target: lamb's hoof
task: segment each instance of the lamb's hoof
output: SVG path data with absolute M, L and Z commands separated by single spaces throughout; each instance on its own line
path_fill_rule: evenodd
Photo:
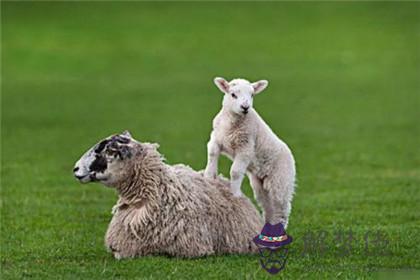
M 233 197 L 239 198 L 243 197 L 243 195 L 241 191 L 237 192 L 233 192 L 232 195 L 233 193 Z
M 204 172 L 204 174 L 203 174 L 206 179 L 208 179 L 212 180 L 216 179 L 217 175 L 212 173 Z

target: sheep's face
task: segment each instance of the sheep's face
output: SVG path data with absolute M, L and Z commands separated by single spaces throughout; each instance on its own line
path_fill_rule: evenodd
M 253 105 L 253 97 L 257 94 L 263 91 L 268 85 L 268 81 L 262 80 L 252 83 L 246 80 L 242 79 L 235 79 L 229 82 L 228 82 L 223 78 L 215 78 L 214 81 L 217 87 L 224 93 L 223 106 L 226 109 L 238 115 L 245 115 L 249 112 Z
M 136 149 L 135 148 L 139 143 L 131 137 L 131 135 L 127 132 L 111 136 L 101 141 L 90 149 L 78 160 L 73 170 L 74 175 L 80 182 L 85 183 L 97 181 L 109 186 L 114 186 L 126 178 L 129 168 L 129 159 L 133 157 Z

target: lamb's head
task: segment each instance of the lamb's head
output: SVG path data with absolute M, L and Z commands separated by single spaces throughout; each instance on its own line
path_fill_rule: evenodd
M 75 176 L 80 182 L 85 183 L 96 181 L 108 186 L 115 186 L 125 179 L 131 169 L 132 161 L 142 151 L 141 143 L 133 139 L 128 131 L 121 134 L 113 135 L 104 139 L 95 145 L 84 154 L 77 162 L 73 170 Z
M 214 79 L 214 81 L 217 87 L 225 94 L 223 101 L 223 107 L 229 111 L 239 115 L 246 115 L 253 106 L 253 96 L 263 91 L 268 85 L 268 81 L 262 80 L 252 83 L 244 79 L 235 79 L 229 82 L 222 78 L 218 77 Z

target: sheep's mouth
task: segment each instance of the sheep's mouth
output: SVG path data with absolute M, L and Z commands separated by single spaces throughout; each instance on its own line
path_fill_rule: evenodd
M 84 175 L 81 176 L 75 175 L 79 182 L 83 183 L 96 182 L 105 181 L 109 178 L 104 177 L 102 178 L 98 178 L 96 175 L 96 173 L 92 173 Z
M 80 176 L 76 175 L 75 176 L 79 182 L 83 183 L 87 183 L 91 181 L 91 177 L 89 174 L 87 175 Z
M 89 175 L 89 178 L 91 182 L 95 182 L 100 180 L 97 178 L 96 173 L 93 173 Z

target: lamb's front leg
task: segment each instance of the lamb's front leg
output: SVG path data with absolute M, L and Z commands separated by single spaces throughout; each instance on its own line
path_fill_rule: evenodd
M 235 158 L 230 170 L 231 190 L 234 196 L 237 197 L 241 197 L 242 195 L 241 188 L 241 184 L 250 162 L 250 157 L 246 154 L 240 154 L 235 157 Z
M 207 145 L 208 153 L 208 158 L 207 165 L 205 170 L 204 175 L 207 178 L 216 178 L 218 169 L 218 159 L 220 155 L 220 148 L 218 144 L 216 142 L 212 133 L 210 140 Z

